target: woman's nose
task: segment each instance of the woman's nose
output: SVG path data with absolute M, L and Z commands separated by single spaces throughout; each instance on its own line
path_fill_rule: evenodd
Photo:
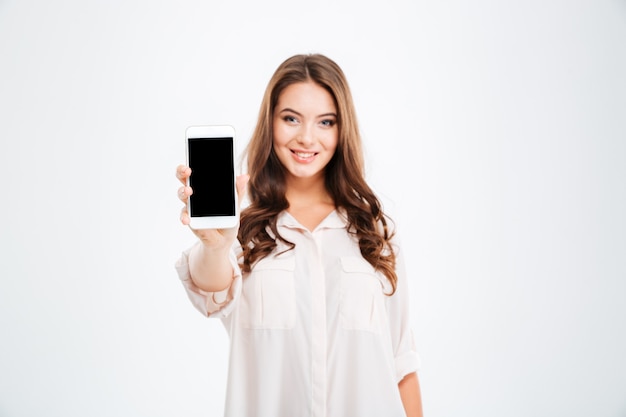
M 313 144 L 314 142 L 314 135 L 313 128 L 310 126 L 303 126 L 297 138 L 296 139 L 298 143 L 304 146 L 309 146 Z

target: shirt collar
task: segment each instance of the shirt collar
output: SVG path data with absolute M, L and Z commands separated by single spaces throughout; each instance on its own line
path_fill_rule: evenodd
M 344 209 L 336 209 L 331 212 L 316 228 L 315 230 L 325 229 L 344 228 L 347 226 L 347 218 Z M 283 227 L 301 229 L 307 229 L 299 223 L 294 217 L 285 210 L 278 215 L 277 220 L 277 227 Z

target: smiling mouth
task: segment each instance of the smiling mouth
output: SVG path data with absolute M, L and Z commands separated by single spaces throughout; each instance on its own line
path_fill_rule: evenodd
M 312 157 L 316 155 L 318 153 L 314 152 L 302 152 L 294 151 L 292 150 L 291 152 L 298 157 L 302 159 L 307 159 Z

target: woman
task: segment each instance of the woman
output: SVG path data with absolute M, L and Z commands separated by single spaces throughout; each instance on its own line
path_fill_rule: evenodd
M 226 230 L 192 230 L 200 240 L 183 254 L 176 267 L 191 301 L 205 315 L 222 319 L 230 338 L 230 359 L 225 416 L 242 417 L 351 416 L 370 417 L 422 416 L 417 369 L 418 360 L 410 326 L 407 284 L 399 248 L 393 244 L 390 223 L 382 211 L 380 202 L 365 181 L 361 141 L 351 94 L 343 72 L 337 64 L 321 54 L 292 56 L 279 66 L 267 86 L 256 127 L 246 151 L 248 174 L 237 177 L 237 189 L 241 198 L 248 189 L 250 204 L 241 212 L 240 227 Z M 179 165 L 176 176 L 184 184 L 192 171 Z M 185 203 L 194 190 L 184 185 L 179 189 L 179 198 Z M 186 226 L 190 220 L 185 208 L 180 219 Z

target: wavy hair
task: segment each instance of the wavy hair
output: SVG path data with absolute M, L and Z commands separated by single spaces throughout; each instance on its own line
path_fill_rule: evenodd
M 282 237 L 277 228 L 277 216 L 289 207 L 285 194 L 286 189 L 284 169 L 273 149 L 273 113 L 281 93 L 288 86 L 295 83 L 313 81 L 328 91 L 334 99 L 337 109 L 338 143 L 334 156 L 325 168 L 325 185 L 337 208 L 345 210 L 348 224 L 347 229 L 357 240 L 363 257 L 378 271 L 382 272 L 393 286 L 390 295 L 394 293 L 397 285 L 397 276 L 395 270 L 396 257 L 390 241 L 393 235 L 388 228 L 389 219 L 384 213 L 380 202 L 364 179 L 364 164 L 361 138 L 351 93 L 344 73 L 335 62 L 321 54 L 304 54 L 290 57 L 279 66 L 268 83 L 262 102 L 256 126 L 246 150 L 248 172 L 250 179 L 248 184 L 250 205 L 242 210 L 238 238 L 243 248 L 242 270 L 249 273 L 254 263 L 273 252 L 277 246 L 276 240 L 283 242 L 289 251 L 296 246 Z

